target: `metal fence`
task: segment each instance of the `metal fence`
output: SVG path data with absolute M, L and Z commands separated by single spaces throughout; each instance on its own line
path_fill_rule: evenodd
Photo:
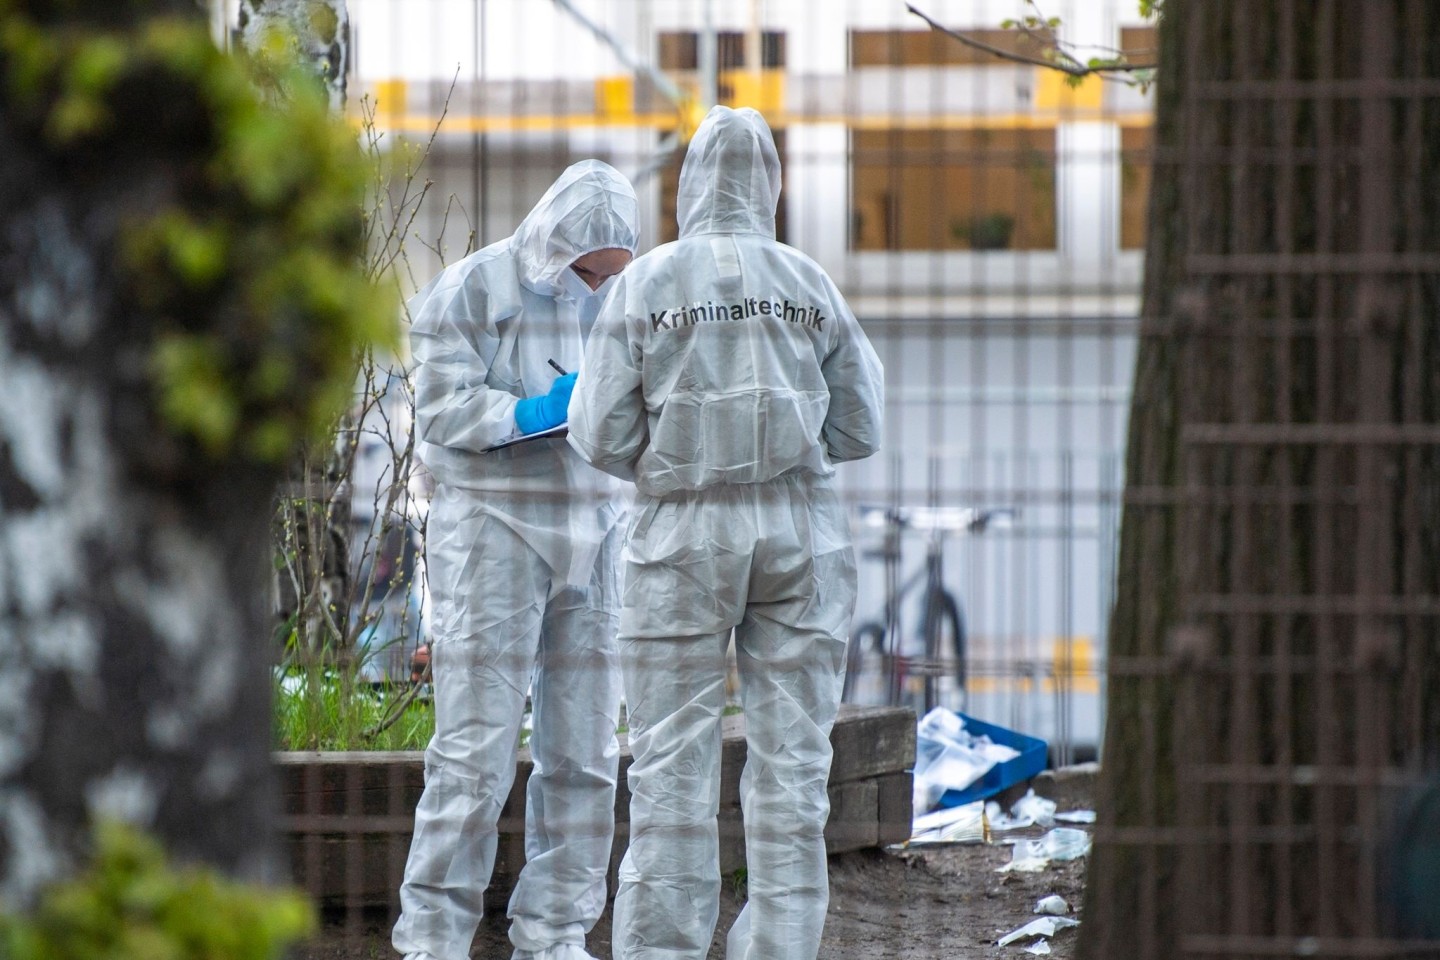
M 1151 95 L 1124 84 L 1065 85 L 1053 71 L 977 53 L 931 31 L 901 5 L 857 0 L 757 0 L 729 5 L 702 0 L 351 0 L 352 99 L 403 172 L 407 149 L 425 157 L 412 177 L 391 180 L 391 212 L 409 231 L 403 262 L 410 290 L 473 249 L 505 237 L 564 166 L 588 156 L 606 160 L 634 179 L 641 201 L 644 250 L 675 237 L 674 198 L 685 129 L 698 105 L 716 101 L 759 108 L 774 129 L 785 175 L 777 232 L 834 276 L 883 360 L 887 375 L 884 454 L 841 470 L 841 486 L 854 511 L 861 575 L 857 626 L 880 623 L 905 675 L 893 689 L 884 665 L 857 661 L 850 698 L 857 703 L 898 702 L 921 710 L 935 702 L 1048 740 L 1055 764 L 1094 758 L 1103 742 L 1107 622 L 1111 606 L 1148 193 Z M 322 772 L 286 771 L 296 873 L 359 930 L 391 911 L 419 770 L 328 761 Z M 926 524 L 900 536 L 887 571 L 884 529 L 864 522 L 869 506 L 905 511 L 1014 510 L 1012 522 L 943 537 L 941 585 L 960 607 L 966 646 L 925 651 L 923 590 L 887 602 L 927 562 Z M 1052 5 L 1074 41 L 1144 50 L 1155 43 L 1133 0 L 1066 0 Z M 991 42 L 1010 43 L 1000 25 L 1013 5 L 992 0 L 935 0 L 925 11 Z M 388 673 L 407 675 L 414 638 L 386 651 Z M 346 804 L 359 804 L 359 821 L 340 816 Z
M 1189 26 L 1170 55 L 1186 118 L 1151 165 L 1153 93 L 1090 79 L 1073 88 L 1052 71 L 978 53 L 927 29 L 900 5 L 858 0 L 566 0 L 351 0 L 354 86 L 394 157 L 404 142 L 423 145 L 423 203 L 396 184 L 397 217 L 409 218 L 408 284 L 508 233 L 566 164 L 598 156 L 634 178 L 641 200 L 645 248 L 672 239 L 678 162 L 695 104 L 755 105 L 773 125 L 786 177 L 778 232 L 834 275 L 887 366 L 886 452 L 840 472 L 862 555 L 857 629 L 879 625 L 877 658 L 856 660 L 849 695 L 858 702 L 940 703 L 1049 740 L 1056 764 L 1094 756 L 1108 742 L 1118 791 L 1103 800 L 1092 889 L 1114 900 L 1103 944 L 1111 957 L 1437 956 L 1433 941 L 1404 940 L 1403 914 L 1436 901 L 1434 794 L 1420 792 L 1436 741 L 1435 332 L 1437 22 L 1429 0 L 1172 0 Z M 420 772 L 343 764 L 289 776 L 297 872 L 359 928 L 390 911 Z M 1153 53 L 1158 41 L 1132 0 L 1049 4 L 1071 41 Z M 1015 10 L 1002 0 L 932 0 L 925 12 L 996 46 L 1014 42 L 998 25 Z M 932 569 L 963 620 L 966 644 L 926 649 L 925 574 Z M 1150 315 L 1138 317 L 1147 223 L 1185 252 L 1153 280 Z M 1155 443 L 1126 461 L 1131 404 Z M 1115 591 L 1123 488 L 1130 588 Z M 1014 510 L 1009 522 L 975 529 L 966 510 Z M 1168 183 L 1160 216 L 1146 220 L 1150 184 Z M 338 820 L 340 797 L 359 805 L 361 820 Z
M 595 155 L 632 176 L 641 197 L 645 248 L 674 237 L 674 193 L 687 114 L 675 95 L 757 106 L 773 125 L 786 173 L 778 233 L 824 265 L 840 284 L 888 368 L 886 453 L 841 472 L 853 504 L 1020 508 L 1010 528 L 946 543 L 946 586 L 963 605 L 968 636 L 966 689 L 946 683 L 941 701 L 1049 739 L 1057 760 L 1094 757 L 1101 740 L 1105 640 L 1148 185 L 1149 96 L 1127 86 L 1090 81 L 1073 91 L 1049 71 L 970 51 L 897 6 L 779 0 L 747 4 L 614 0 L 578 5 L 486 0 L 356 0 L 351 5 L 356 97 L 364 99 L 383 138 L 429 145 L 416 182 L 433 181 L 410 226 L 409 283 L 418 287 L 443 264 L 507 235 L 550 181 L 570 162 Z M 1128 0 L 1056 5 L 1077 39 L 1153 48 L 1153 34 Z M 1003 4 L 951 1 L 927 11 L 954 25 L 997 40 Z M 874 618 L 886 603 L 883 564 L 864 563 L 859 619 Z M 902 607 L 895 653 L 923 659 L 913 628 L 924 613 Z M 919 564 L 924 546 L 906 538 L 902 570 Z M 923 710 L 924 698 L 911 683 L 900 696 Z M 862 683 L 857 698 L 880 696 Z

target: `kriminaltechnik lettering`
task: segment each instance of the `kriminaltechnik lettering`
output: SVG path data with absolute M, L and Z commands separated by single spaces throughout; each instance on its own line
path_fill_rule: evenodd
M 787 300 L 775 300 L 767 298 L 749 298 L 742 301 L 727 304 L 710 301 L 650 314 L 651 332 L 676 329 L 706 322 L 742 320 L 757 316 L 767 316 L 820 330 L 825 319 L 818 308 L 797 304 Z

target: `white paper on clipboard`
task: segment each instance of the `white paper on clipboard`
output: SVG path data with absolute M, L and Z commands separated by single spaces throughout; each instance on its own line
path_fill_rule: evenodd
M 554 427 L 528 434 L 517 435 L 494 445 L 484 448 L 484 452 L 493 452 L 530 441 L 554 437 L 564 437 L 568 435 L 568 424 L 561 424 Z

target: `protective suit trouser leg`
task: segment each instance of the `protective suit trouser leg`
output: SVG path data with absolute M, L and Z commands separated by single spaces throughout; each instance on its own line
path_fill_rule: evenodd
M 427 558 L 436 611 L 436 628 L 431 651 L 437 729 L 425 753 L 426 785 L 416 811 L 415 829 L 400 894 L 401 910 L 391 941 L 401 954 L 420 952 L 440 960 L 466 960 L 483 910 L 483 891 L 488 886 L 496 853 L 498 816 L 513 784 L 516 745 L 549 586 L 549 568 L 503 524 L 485 517 L 453 516 L 444 511 L 457 503 L 438 500 L 430 516 Z
M 632 764 L 628 773 L 631 839 L 621 867 L 615 904 L 613 948 L 615 960 L 702 960 L 708 951 L 717 919 L 720 884 L 718 833 L 720 738 L 725 689 L 727 634 L 669 640 L 621 640 L 621 660 L 625 683 Z
M 735 629 L 749 755 L 740 785 L 745 821 L 749 904 L 726 943 L 731 960 L 815 960 L 829 899 L 823 832 L 828 812 L 829 734 L 839 705 L 849 625 L 855 602 L 856 572 L 845 512 L 829 484 L 788 476 L 768 484 L 738 485 L 650 502 L 639 501 L 627 544 L 626 593 L 621 626 L 621 657 L 631 714 L 631 836 L 616 903 L 614 943 L 619 960 L 701 960 L 706 954 L 717 908 L 719 876 L 716 824 L 727 627 Z M 667 636 L 665 629 L 676 624 L 701 624 L 687 636 Z
M 566 587 L 548 605 L 543 624 L 532 693 L 533 729 L 530 745 L 534 766 L 527 785 L 526 861 L 510 901 L 511 939 L 521 960 L 556 944 L 584 945 L 584 939 L 606 906 L 606 879 L 613 842 L 615 793 L 619 752 L 616 730 L 622 688 L 616 642 L 618 595 L 617 558 L 622 531 L 617 526 L 600 549 L 588 592 Z
M 753 605 L 736 631 L 736 647 L 747 732 L 747 758 L 740 785 L 746 843 L 748 901 L 727 940 L 727 960 L 814 960 L 818 952 L 828 905 L 828 871 L 823 833 L 829 812 L 827 787 L 832 755 L 829 735 L 837 713 L 843 681 L 846 645 L 843 637 L 786 626 L 786 612 L 769 609 L 774 605 Z
M 426 752 L 426 787 L 417 808 L 415 831 L 401 891 L 401 913 L 391 940 L 401 954 L 422 953 L 439 960 L 466 960 L 483 910 L 483 893 L 491 878 L 496 853 L 498 816 L 513 784 L 519 728 L 540 645 L 542 624 L 568 627 L 557 652 L 591 642 L 614 651 L 613 624 L 598 611 L 614 604 L 582 599 L 589 592 L 567 587 L 548 600 L 553 575 L 546 563 L 502 522 L 462 512 L 453 499 L 439 499 L 430 517 L 427 559 L 437 621 L 432 647 L 437 730 Z M 528 888 L 548 890 L 544 902 L 520 911 L 560 928 L 578 919 L 575 906 L 596 900 L 589 870 L 576 877 L 563 868 L 555 878 L 521 875 Z M 576 803 L 613 812 L 614 748 L 600 745 L 594 757 L 579 764 L 586 771 L 609 769 L 610 791 Z M 599 698 L 614 698 L 615 680 L 591 676 Z M 588 723 L 590 693 L 570 690 L 558 694 L 575 696 Z M 566 727 L 563 709 L 547 717 L 559 728 Z M 599 899 L 603 905 L 603 874 L 609 851 L 606 839 Z M 581 932 L 594 922 L 596 908 Z M 614 663 L 612 652 L 599 660 Z

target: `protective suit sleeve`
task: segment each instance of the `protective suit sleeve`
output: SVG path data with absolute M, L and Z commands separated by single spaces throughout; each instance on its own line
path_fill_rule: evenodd
M 884 389 L 884 372 L 878 356 L 842 297 L 835 290 L 832 300 L 838 321 L 836 342 L 822 362 L 821 371 L 830 393 L 830 401 L 820 437 L 833 463 L 867 458 L 880 450 Z
M 640 345 L 632 340 L 624 308 L 626 297 L 625 279 L 623 275 L 605 301 L 588 341 L 577 383 L 569 404 L 569 443 L 583 459 L 600 470 L 627 481 L 635 481 L 635 465 L 648 440 L 648 426 L 639 361 Z
M 508 392 L 486 386 L 489 364 L 482 345 L 485 336 L 483 303 L 484 295 L 462 289 L 439 296 L 430 295 L 411 311 L 414 318 L 410 338 L 413 356 L 418 363 L 416 375 L 416 421 L 420 438 L 429 444 L 481 453 L 515 433 L 514 411 L 517 398 Z

